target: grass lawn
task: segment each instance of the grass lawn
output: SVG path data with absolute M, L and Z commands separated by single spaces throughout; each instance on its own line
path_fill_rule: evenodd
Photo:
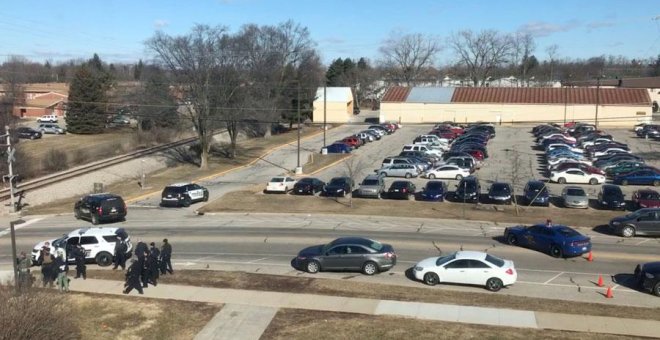
M 549 330 L 478 325 L 413 319 L 387 316 L 376 316 L 359 314 L 290 309 L 280 309 L 262 335 L 262 339 L 352 339 L 376 340 L 387 339 L 512 339 L 591 339 L 595 340 L 606 339 L 630 339 L 632 338 L 613 335 Z
M 221 288 L 286 292 L 302 292 L 311 294 L 405 301 L 411 301 L 515 309 L 536 311 L 644 319 L 660 320 L 660 309 L 606 305 L 595 303 L 576 303 L 569 301 L 515 296 L 498 293 L 484 293 L 462 292 L 424 287 L 410 287 L 382 284 L 355 282 L 348 284 L 343 280 L 313 278 L 308 276 L 289 276 L 225 271 L 181 270 L 177 275 L 161 277 L 159 283 Z M 124 280 L 124 273 L 110 270 L 88 270 L 88 277 L 97 279 Z
M 162 300 L 142 298 L 71 293 L 69 299 L 71 308 L 69 312 L 74 314 L 84 339 L 94 340 L 109 339 L 192 339 L 208 322 L 221 309 L 221 305 L 205 303 L 170 300 Z
M 296 141 L 297 135 L 294 131 L 282 134 L 274 135 L 270 139 L 256 138 L 238 142 L 237 157 L 233 159 L 217 156 L 211 157 L 208 169 L 203 170 L 192 164 L 181 164 L 177 166 L 160 170 L 147 175 L 147 188 L 142 189 L 137 185 L 138 178 L 121 181 L 106 185 L 104 191 L 120 195 L 126 200 L 149 193 L 160 193 L 163 187 L 169 184 L 177 182 L 193 181 L 241 166 L 246 165 L 262 156 L 270 149 Z M 72 211 L 74 202 L 81 197 L 77 196 L 57 200 L 38 206 L 25 208 L 28 214 L 43 214 L 64 213 Z M 300 134 L 305 137 L 317 134 L 321 130 L 314 128 L 309 128 Z
M 499 222 L 536 223 L 544 221 L 552 216 L 554 223 L 593 228 L 598 225 L 606 225 L 611 218 L 622 215 L 619 211 L 605 211 L 569 209 L 561 209 L 561 213 L 553 208 L 535 207 L 521 207 L 518 217 L 513 206 L 497 206 L 497 210 L 493 205 L 448 202 L 434 202 L 395 200 L 384 200 L 358 198 L 352 199 L 352 206 L 348 203 L 350 198 L 303 197 L 294 195 L 281 195 L 275 199 L 271 196 L 259 194 L 259 191 L 242 190 L 229 193 L 207 204 L 199 210 L 205 212 L 238 212 L 243 211 L 273 213 L 308 213 L 312 211 L 316 213 L 365 215 L 474 220 Z

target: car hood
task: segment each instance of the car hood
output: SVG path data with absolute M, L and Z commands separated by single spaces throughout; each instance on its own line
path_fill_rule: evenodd
M 432 258 L 427 258 L 421 261 L 416 264 L 417 267 L 428 268 L 432 268 L 437 267 L 436 264 L 437 261 L 439 257 L 430 257 Z
M 345 185 L 343 184 L 327 184 L 325 187 L 327 191 L 342 189 L 344 189 Z
M 577 201 L 583 202 L 584 201 L 588 201 L 588 197 L 586 196 L 580 196 L 566 195 L 565 198 L 566 200 Z
M 515 225 L 517 226 L 507 227 L 506 230 L 518 233 L 523 232 L 525 228 L 525 226 L 521 225 Z
M 317 256 L 322 254 L 322 251 L 325 245 L 321 244 L 322 245 L 316 245 L 305 248 L 301 250 L 298 254 L 298 256 L 302 256 L 306 257 L 313 256 Z
M 444 191 L 442 190 L 431 190 L 427 189 L 427 190 L 422 191 L 422 194 L 429 195 L 440 195 L 444 193 Z
M 639 199 L 638 202 L 643 205 L 647 207 L 660 207 L 660 200 L 648 199 Z

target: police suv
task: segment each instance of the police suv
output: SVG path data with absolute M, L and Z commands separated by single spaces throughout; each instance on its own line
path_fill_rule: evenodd
M 180 206 L 187 207 L 195 202 L 204 201 L 204 202 L 208 201 L 209 195 L 208 189 L 205 188 L 197 184 L 191 183 L 176 183 L 165 187 L 161 195 L 161 206 Z
M 54 257 L 60 252 L 64 252 L 68 258 L 69 262 L 73 262 L 72 249 L 79 244 L 82 245 L 86 255 L 86 262 L 96 263 L 100 266 L 109 266 L 113 261 L 115 245 L 118 238 L 122 240 L 126 243 L 126 257 L 131 257 L 132 244 L 129 236 L 123 228 L 88 227 L 77 229 L 56 239 L 43 241 L 35 245 L 32 251 L 32 260 L 34 264 L 39 263 L 40 251 L 47 241 L 50 243 L 50 252 Z

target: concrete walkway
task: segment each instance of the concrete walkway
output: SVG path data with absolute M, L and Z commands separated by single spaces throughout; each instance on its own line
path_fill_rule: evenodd
M 143 297 L 217 303 L 222 303 L 226 305 L 198 335 L 198 339 L 257 339 L 266 327 L 279 308 L 303 309 L 405 317 L 431 320 L 525 328 L 563 330 L 624 335 L 642 337 L 657 337 L 660 326 L 660 321 L 541 312 L 493 308 L 439 304 L 342 297 L 297 293 L 288 293 L 200 287 L 161 284 L 156 287 L 151 286 L 145 290 Z M 71 283 L 70 290 L 81 292 L 122 295 L 123 282 L 117 281 L 88 279 L 84 281 L 77 280 Z

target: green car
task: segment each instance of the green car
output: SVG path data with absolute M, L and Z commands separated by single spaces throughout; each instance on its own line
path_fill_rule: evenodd
M 636 170 L 645 165 L 645 164 L 641 162 L 629 161 L 619 162 L 616 166 L 608 168 L 605 172 L 608 176 L 613 177 Z

